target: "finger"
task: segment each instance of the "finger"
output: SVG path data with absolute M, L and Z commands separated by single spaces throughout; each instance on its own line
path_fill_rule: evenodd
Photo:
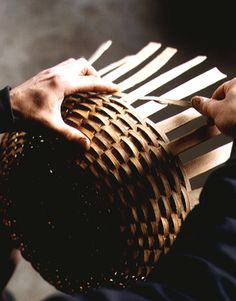
M 69 82 L 68 83 L 65 89 L 65 95 L 68 95 L 73 93 L 82 92 L 92 92 L 109 93 L 113 93 L 118 91 L 119 89 L 118 85 L 115 84 L 106 80 L 92 76 L 78 76 L 80 77 L 74 79 Z
M 192 105 L 193 107 L 203 115 L 204 115 L 212 119 L 214 119 L 219 109 L 219 106 L 221 102 L 211 98 L 207 98 L 199 96 L 195 96 L 191 99 Z
M 86 59 L 82 58 L 81 58 L 77 60 L 78 67 L 80 71 L 79 75 L 94 75 L 92 76 L 100 77 L 99 73 L 96 70 Z
M 100 77 L 99 73 L 95 70 L 95 69 L 86 59 L 82 58 L 77 59 L 71 58 L 70 58 L 54 66 L 49 69 L 47 69 L 56 74 L 59 74 L 64 75 L 66 72 L 66 74 L 79 75 L 92 75 L 98 77 Z
M 226 88 L 226 83 L 224 83 L 218 87 L 214 92 L 212 95 L 212 98 L 219 100 L 221 100 L 225 98 Z
M 67 59 L 55 65 L 48 69 L 52 69 L 50 70 L 55 71 L 59 69 L 67 67 L 76 63 L 78 61 L 74 58 L 71 58 Z
M 219 100 L 221 100 L 225 98 L 227 93 L 230 91 L 228 90 L 235 90 L 236 86 L 236 78 L 234 78 L 230 80 L 225 82 L 217 88 L 214 92 L 212 96 L 212 98 Z
M 58 122 L 50 126 L 53 131 L 66 140 L 70 142 L 73 142 L 79 145 L 84 151 L 88 151 L 90 147 L 90 140 L 80 131 L 67 124 L 62 120 L 60 121 L 62 122 Z

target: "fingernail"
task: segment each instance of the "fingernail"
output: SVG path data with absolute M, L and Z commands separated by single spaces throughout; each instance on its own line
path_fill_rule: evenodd
M 120 89 L 118 85 L 114 83 L 111 83 L 112 90 L 113 88 L 115 91 L 119 91 L 119 89 Z
M 83 138 L 85 137 L 79 139 L 80 146 L 81 145 L 85 151 L 88 151 L 90 148 L 90 140 L 87 138 Z
M 209 102 L 210 100 L 210 98 L 199 96 L 196 96 L 192 97 L 191 101 L 194 107 L 195 106 L 200 106 L 198 105 L 202 102 Z

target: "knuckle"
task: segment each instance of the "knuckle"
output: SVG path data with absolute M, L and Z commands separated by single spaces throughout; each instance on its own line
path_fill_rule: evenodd
M 87 62 L 87 60 L 83 57 L 82 57 L 78 59 L 78 62 Z
M 53 68 L 47 68 L 49 69 L 42 70 L 39 74 L 43 76 L 49 76 L 53 75 L 54 71 L 53 72 Z
M 61 75 L 57 74 L 55 74 L 51 77 L 50 81 L 50 85 L 53 87 L 57 87 L 60 86 L 61 82 L 62 78 L 61 80 Z
M 66 63 L 67 62 L 68 63 L 72 63 L 76 62 L 76 59 L 71 57 L 72 58 L 67 59 Z
M 82 65 L 89 65 L 89 63 L 86 59 L 82 57 L 83 58 L 78 59 L 78 63 Z

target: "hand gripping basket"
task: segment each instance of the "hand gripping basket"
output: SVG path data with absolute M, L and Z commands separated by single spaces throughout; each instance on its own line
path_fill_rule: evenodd
M 3 136 L 0 163 L 1 213 L 3 217 L 4 226 L 8 229 L 16 247 L 21 249 L 23 255 L 44 278 L 60 290 L 70 293 L 75 293 L 102 286 L 124 287 L 138 280 L 144 281 L 162 255 L 166 254 L 175 240 L 184 220 L 194 204 L 192 196 L 200 189 L 192 190 L 191 179 L 224 161 L 229 154 L 231 144 L 227 143 L 206 153 L 196 156 L 187 162 L 182 161 L 180 154 L 220 134 L 214 126 L 201 125 L 197 128 L 170 140 L 168 133 L 199 118 L 199 114 L 193 109 L 185 109 L 155 123 L 149 116 L 157 111 L 161 112 L 167 109 L 165 105 L 158 104 L 146 95 L 203 61 L 202 57 L 198 57 L 158 75 L 154 78 L 150 78 L 176 53 L 176 49 L 168 47 L 150 61 L 145 61 L 162 47 L 157 43 L 150 43 L 136 55 L 127 57 L 100 70 L 100 75 L 114 81 L 123 76 L 120 86 L 123 92 L 118 95 L 75 94 L 68 97 L 63 101 L 62 112 L 64 121 L 79 129 L 91 139 L 91 149 L 84 154 L 55 137 L 27 132 L 12 132 Z M 183 98 L 226 77 L 218 69 L 214 68 L 166 92 L 163 97 Z M 104 43 L 89 60 L 93 63 L 108 45 Z M 135 69 L 132 74 L 124 79 L 124 74 Z M 141 104 L 134 106 L 136 100 L 144 99 Z M 135 85 L 137 87 L 128 93 L 123 93 Z

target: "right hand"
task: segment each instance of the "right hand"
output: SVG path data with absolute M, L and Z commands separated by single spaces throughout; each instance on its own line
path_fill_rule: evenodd
M 235 77 L 219 86 L 213 93 L 211 98 L 207 98 L 200 96 L 194 96 L 191 101 L 194 108 L 204 115 L 213 120 L 214 123 L 218 128 L 221 132 L 229 136 L 233 136 L 233 128 L 236 123 L 236 77 Z

